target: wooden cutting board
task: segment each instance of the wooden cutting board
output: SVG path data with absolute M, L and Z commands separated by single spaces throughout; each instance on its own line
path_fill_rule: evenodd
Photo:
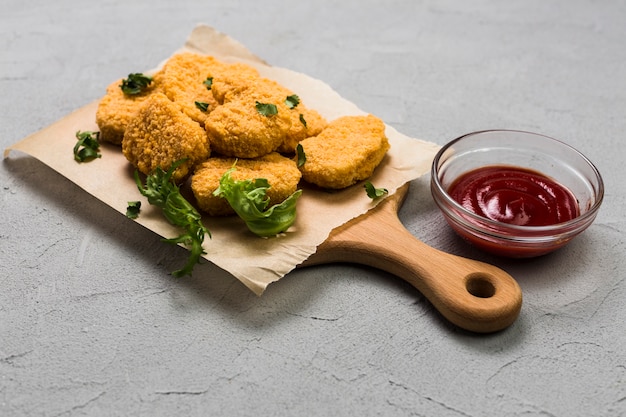
M 421 292 L 446 319 L 463 329 L 480 333 L 487 333 L 501 330 L 512 324 L 518 316 L 522 305 L 522 292 L 516 281 L 504 271 L 492 265 L 446 253 L 431 247 L 417 239 L 403 226 L 398 217 L 398 212 L 410 187 L 407 183 L 371 210 L 332 231 L 328 238 L 302 266 L 342 262 L 362 264 L 383 270 L 402 278 Z

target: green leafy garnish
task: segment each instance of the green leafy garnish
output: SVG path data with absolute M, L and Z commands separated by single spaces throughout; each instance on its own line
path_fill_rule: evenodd
M 208 77 L 203 83 L 209 91 L 210 89 L 211 91 L 213 81 L 213 77 Z
M 364 185 L 364 187 L 369 198 L 374 199 L 375 199 L 379 198 L 388 193 L 388 190 L 385 188 L 376 188 L 371 182 L 367 181 Z
M 144 91 L 153 81 L 152 77 L 145 75 L 141 73 L 132 73 L 128 75 L 128 78 L 122 80 L 122 84 L 120 86 L 123 92 L 127 95 L 137 95 Z
M 233 167 L 224 173 L 221 178 L 219 187 L 215 190 L 214 195 L 225 198 L 240 218 L 244 220 L 249 230 L 260 237 L 270 237 L 285 231 L 295 222 L 296 212 L 296 203 L 303 190 L 298 190 L 281 203 L 268 207 L 270 198 L 266 195 L 270 186 L 269 182 L 264 178 L 237 181 L 232 179 L 231 173 L 237 168 Z
M 87 162 L 100 157 L 99 149 L 100 145 L 98 140 L 99 138 L 99 132 L 83 131 L 85 132 L 77 131 L 76 135 L 77 141 L 73 149 L 74 158 L 78 163 Z
M 257 101 L 256 102 L 256 109 L 258 113 L 262 115 L 267 117 L 275 115 L 279 112 L 276 105 L 269 103 L 261 103 Z
M 140 201 L 129 201 L 127 207 L 126 216 L 131 219 L 136 219 L 140 213 L 141 203 Z
M 209 104 L 205 102 L 203 102 L 195 101 L 195 106 L 199 109 L 204 112 L 208 111 Z
M 200 256 L 205 252 L 202 246 L 205 234 L 211 237 L 209 230 L 203 225 L 200 214 L 181 194 L 178 186 L 173 182 L 171 178 L 176 168 L 182 164 L 185 160 L 179 160 L 173 164 L 167 172 L 158 167 L 153 173 L 147 176 L 145 187 L 141 181 L 138 171 L 135 171 L 135 181 L 141 194 L 147 198 L 150 204 L 160 207 L 165 217 L 171 224 L 181 228 L 186 232 L 175 238 L 164 239 L 165 243 L 182 244 L 189 248 L 191 253 L 187 262 L 184 267 L 171 273 L 177 277 L 190 275 L 195 264 L 199 262 Z
M 292 95 L 288 96 L 287 95 L 285 102 L 285 103 L 289 109 L 292 109 L 296 107 L 300 102 L 300 101 L 299 97 L 295 94 Z
M 305 128 L 307 128 L 307 123 L 305 119 L 303 114 L 300 114 L 299 117 L 300 122 L 304 125 Z
M 296 149 L 297 163 L 297 167 L 300 167 L 304 165 L 306 161 L 306 155 L 303 148 L 301 144 L 297 144 Z

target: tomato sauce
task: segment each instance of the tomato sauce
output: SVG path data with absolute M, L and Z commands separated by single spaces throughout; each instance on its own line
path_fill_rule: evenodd
M 480 216 L 500 222 L 520 226 L 543 226 L 552 225 L 570 220 L 579 215 L 579 205 L 574 195 L 565 187 L 539 172 L 524 168 L 505 166 L 488 166 L 473 170 L 460 176 L 450 187 L 448 191 L 449 195 L 466 209 Z

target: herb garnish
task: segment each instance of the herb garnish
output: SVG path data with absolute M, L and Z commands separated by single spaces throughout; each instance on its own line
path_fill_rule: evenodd
M 152 77 L 145 75 L 141 73 L 132 73 L 128 75 L 128 78 L 122 80 L 122 84 L 120 86 L 123 92 L 127 95 L 137 95 L 144 91 L 153 81 Z
M 299 97 L 295 94 L 292 95 L 288 96 L 287 95 L 285 102 L 285 103 L 289 109 L 292 109 L 296 107 L 300 102 L 300 101 Z
M 209 91 L 210 89 L 211 91 L 213 81 L 213 77 L 208 77 L 203 83 Z
M 99 132 L 83 131 L 85 132 L 77 131 L 76 135 L 77 141 L 73 149 L 74 159 L 78 162 L 88 162 L 96 158 L 100 158 L 99 148 L 100 146 L 98 139 L 99 139 Z
M 297 162 L 297 167 L 300 167 L 304 165 L 306 161 L 306 155 L 304 151 L 303 147 L 301 144 L 297 144 L 296 148 Z
M 260 237 L 271 237 L 285 231 L 295 222 L 296 214 L 296 203 L 303 190 L 298 190 L 281 203 L 268 207 L 270 199 L 267 195 L 267 191 L 270 187 L 268 180 L 263 178 L 237 181 L 232 179 L 231 173 L 237 168 L 233 167 L 224 173 L 220 180 L 220 184 L 214 195 L 226 198 L 239 217 L 244 220 L 249 230 Z
M 257 101 L 256 102 L 256 109 L 258 113 L 264 116 L 268 117 L 274 115 L 276 115 L 278 112 L 277 106 L 273 104 L 269 103 L 261 103 Z
M 199 262 L 200 256 L 205 252 L 202 246 L 205 234 L 211 237 L 210 231 L 203 225 L 200 214 L 181 194 L 178 186 L 173 182 L 171 178 L 176 168 L 182 164 L 185 160 L 180 160 L 171 165 L 170 169 L 166 172 L 159 167 L 151 174 L 147 176 L 145 187 L 141 182 L 138 171 L 135 171 L 135 181 L 139 190 L 143 196 L 147 197 L 149 203 L 161 208 L 164 215 L 171 224 L 182 228 L 186 232 L 175 238 L 163 239 L 164 242 L 175 244 L 182 244 L 188 247 L 191 253 L 185 266 L 173 272 L 173 276 L 180 277 L 186 275 L 190 275 L 195 264 Z
M 300 114 L 299 117 L 300 122 L 304 125 L 305 128 L 307 128 L 307 123 L 305 119 L 303 114 Z
M 209 103 L 203 102 L 195 101 L 195 106 L 200 110 L 204 112 L 208 111 Z
M 129 201 L 127 207 L 126 216 L 131 219 L 136 219 L 140 213 L 141 203 L 140 201 Z
M 375 199 L 379 198 L 388 193 L 388 190 L 385 188 L 376 188 L 371 182 L 367 181 L 364 185 L 364 187 L 369 198 L 374 199 Z

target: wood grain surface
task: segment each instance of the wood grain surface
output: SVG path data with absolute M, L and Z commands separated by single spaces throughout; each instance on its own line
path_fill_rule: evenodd
M 464 329 L 475 332 L 486 333 L 502 330 L 512 324 L 518 316 L 522 305 L 522 293 L 518 284 L 508 273 L 492 265 L 446 253 L 430 247 L 413 236 L 400 222 L 397 213 L 409 189 L 408 183 L 369 212 L 333 230 L 330 236 L 303 265 L 307 266 L 326 263 L 343 262 L 363 264 L 389 272 L 405 280 L 421 292 L 446 319 Z

